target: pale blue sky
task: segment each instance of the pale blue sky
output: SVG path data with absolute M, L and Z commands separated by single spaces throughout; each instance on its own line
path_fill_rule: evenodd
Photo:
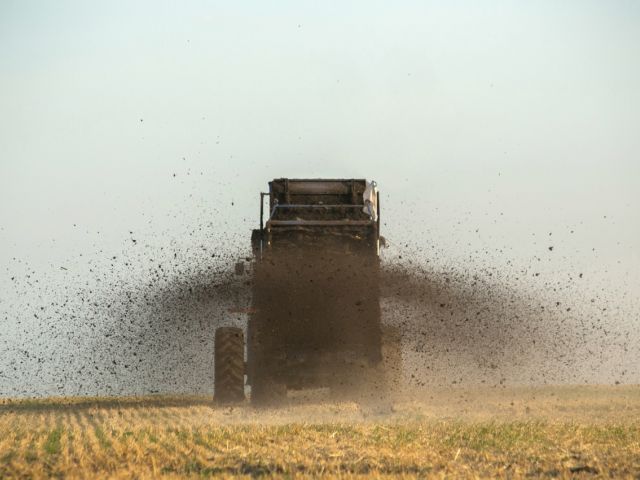
M 121 251 L 131 229 L 155 239 L 180 237 L 184 229 L 213 218 L 241 240 L 256 220 L 256 192 L 275 176 L 364 176 L 378 180 L 384 196 L 384 217 L 391 242 L 404 243 L 403 236 L 424 235 L 453 261 L 481 248 L 505 247 L 525 264 L 545 246 L 531 239 L 552 230 L 562 244 L 552 269 L 583 267 L 610 272 L 630 289 L 638 278 L 640 234 L 640 5 L 634 1 L 504 2 L 232 2 L 1 2 L 0 6 L 0 265 L 10 273 L 17 257 L 45 269 L 68 261 L 78 252 Z
M 640 283 L 640 3 L 636 1 L 264 2 L 56 1 L 0 1 L 0 395 L 94 394 L 209 391 L 212 333 L 211 323 L 234 321 L 224 306 L 204 308 L 198 302 L 171 327 L 185 327 L 181 337 L 144 329 L 180 310 L 180 305 L 149 305 L 145 287 L 155 296 L 174 280 L 182 287 L 219 259 L 231 265 L 236 254 L 248 253 L 250 230 L 258 225 L 258 193 L 272 177 L 364 177 L 376 179 L 381 189 L 383 232 L 392 246 L 383 252 L 385 261 L 426 262 L 434 276 L 462 271 L 462 288 L 476 288 L 475 277 L 498 283 L 533 308 L 546 305 L 558 315 L 541 328 L 562 332 L 586 350 L 569 364 L 569 376 L 544 377 L 546 381 L 639 382 Z M 142 340 L 148 343 L 140 378 L 113 365 Z M 519 318 L 511 305 L 492 305 L 492 291 L 487 292 L 487 316 Z M 386 307 L 394 314 L 409 315 L 392 301 Z M 609 332 L 593 343 L 582 335 Z M 244 299 L 224 297 L 224 301 L 237 307 Z M 96 375 L 79 374 L 89 365 Z

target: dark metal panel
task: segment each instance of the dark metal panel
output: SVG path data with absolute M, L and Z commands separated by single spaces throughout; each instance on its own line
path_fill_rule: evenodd
M 373 225 L 372 220 L 352 220 L 346 219 L 344 220 L 271 220 L 267 222 L 267 227 L 288 226 L 364 226 Z

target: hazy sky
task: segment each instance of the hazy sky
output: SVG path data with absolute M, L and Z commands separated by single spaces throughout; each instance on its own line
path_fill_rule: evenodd
M 550 270 L 590 269 L 626 292 L 640 292 L 640 3 L 632 1 L 502 2 L 142 2 L 1 1 L 0 7 L 0 263 L 4 293 L 19 260 L 45 271 L 67 264 L 81 252 L 87 258 L 111 255 L 127 247 L 131 230 L 158 244 L 170 237 L 178 249 L 183 233 L 207 220 L 242 239 L 257 221 L 257 193 L 273 177 L 357 176 L 377 179 L 382 191 L 385 230 L 393 245 L 418 238 L 452 261 L 476 255 L 477 249 L 491 249 L 498 263 L 508 258 L 524 263 L 546 252 L 552 232 L 555 251 Z
M 187 310 L 172 302 L 220 258 L 229 263 L 249 248 L 250 229 L 258 226 L 258 194 L 273 177 L 364 177 L 377 180 L 381 190 L 383 232 L 391 246 L 383 254 L 385 261 L 427 263 L 433 276 L 462 271 L 461 289 L 477 289 L 476 276 L 502 284 L 511 297 L 486 292 L 485 318 L 514 322 L 514 329 L 541 324 L 536 312 L 549 312 L 548 332 L 560 344 L 573 335 L 586 356 L 560 358 L 570 375 L 550 375 L 545 382 L 638 382 L 640 295 L 640 3 L 636 1 L 438 2 L 302 2 L 0 1 L 0 396 L 209 391 L 214 322 L 240 321 L 222 305 L 204 306 L 186 297 Z M 242 307 L 248 301 L 224 294 L 223 302 Z M 514 304 L 534 312 L 533 317 L 521 317 Z M 400 307 L 387 299 L 386 308 L 396 313 Z M 123 361 L 142 366 L 133 373 Z

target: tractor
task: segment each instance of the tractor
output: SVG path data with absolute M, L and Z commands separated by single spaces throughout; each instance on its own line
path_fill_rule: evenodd
M 250 269 L 251 303 L 246 330 L 246 362 L 245 357 L 245 328 L 221 327 L 216 330 L 214 360 L 215 398 L 218 403 L 242 402 L 245 398 L 245 383 L 251 387 L 251 402 L 256 405 L 275 404 L 284 401 L 291 390 L 327 388 L 338 397 L 366 390 L 380 396 L 390 385 L 383 369 L 383 327 L 381 323 L 379 253 L 384 240 L 380 235 L 380 200 L 375 183 L 360 179 L 296 179 L 280 178 L 269 182 L 269 191 L 260 195 L 260 225 L 251 235 L 252 256 Z

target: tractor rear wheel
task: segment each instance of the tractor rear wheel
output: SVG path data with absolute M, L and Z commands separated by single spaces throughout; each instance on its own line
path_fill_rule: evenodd
M 276 407 L 281 406 L 286 402 L 287 396 L 287 386 L 284 384 L 276 381 L 266 375 L 262 375 L 259 379 L 253 381 L 251 395 L 251 402 L 253 406 L 260 407 Z
M 214 399 L 217 403 L 224 404 L 235 403 L 244 401 L 245 397 L 244 390 L 244 337 L 242 328 L 232 327 L 219 327 L 215 333 L 214 374 Z

